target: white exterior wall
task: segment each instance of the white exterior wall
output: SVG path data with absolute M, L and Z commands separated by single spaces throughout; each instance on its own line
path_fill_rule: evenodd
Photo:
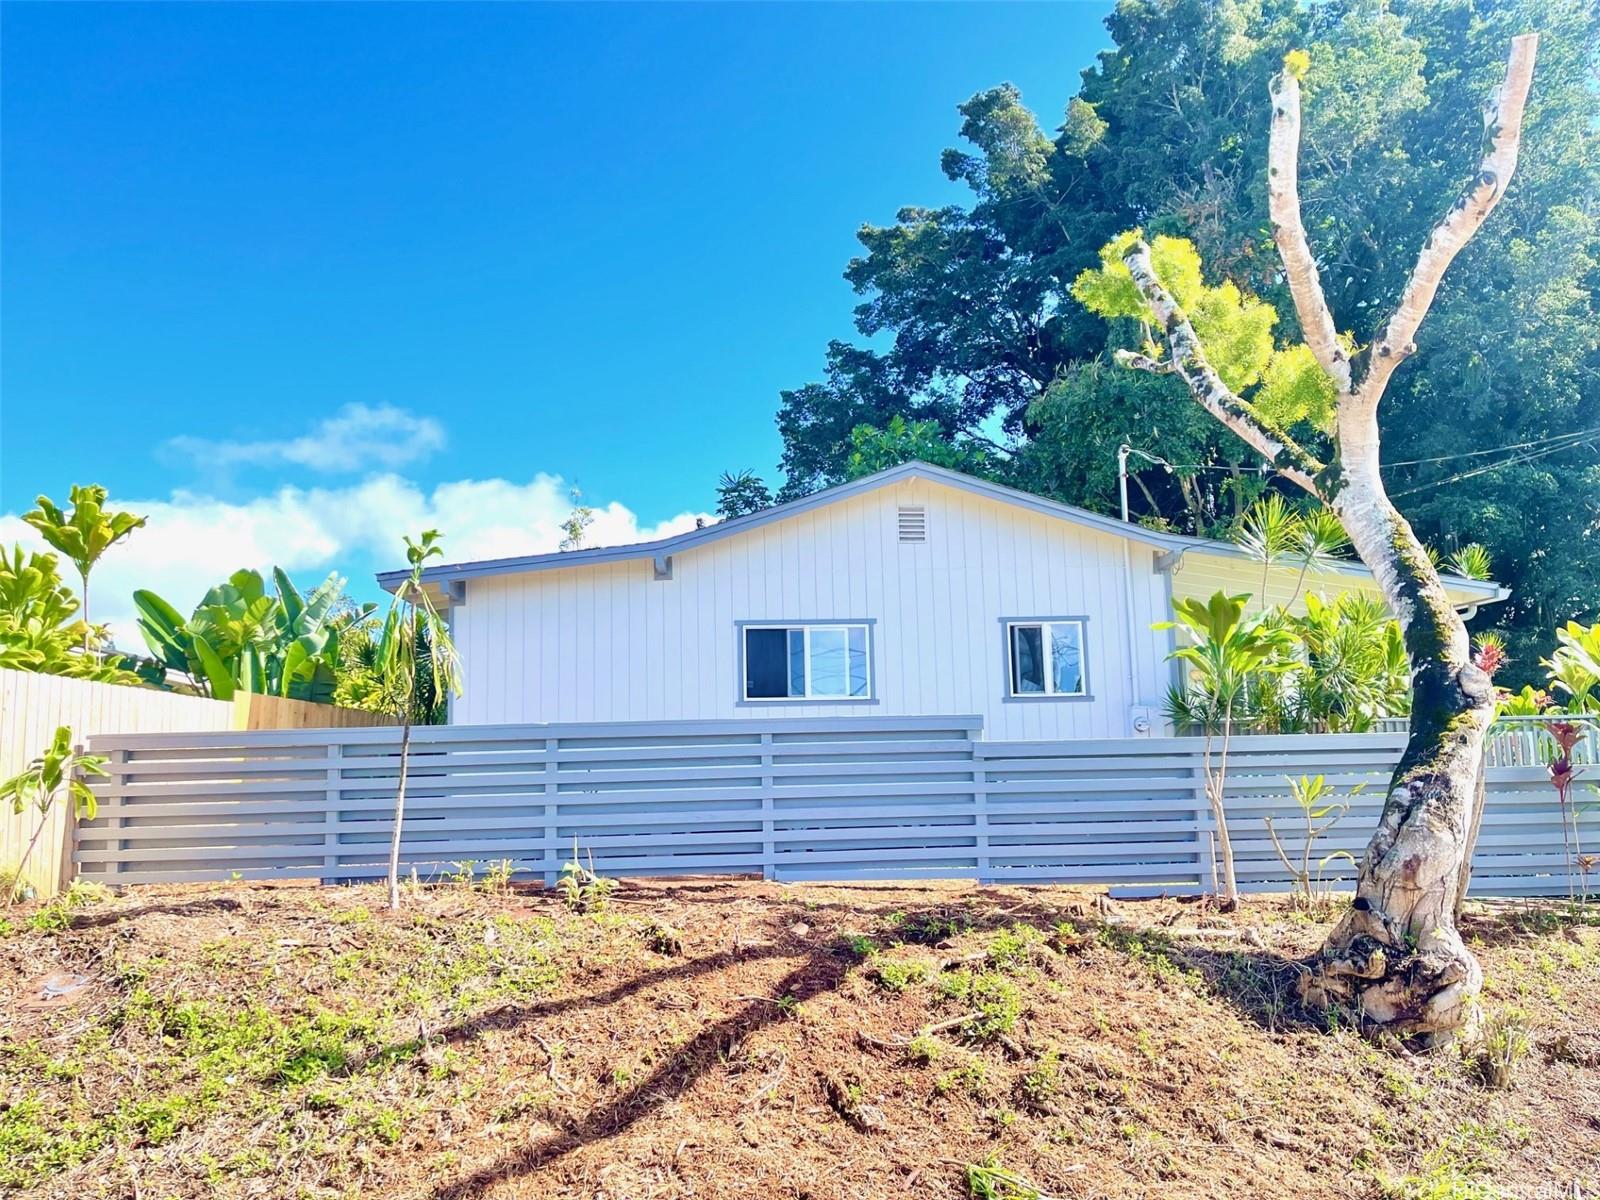
M 842 500 L 673 556 L 673 579 L 655 581 L 650 558 L 472 579 L 451 617 L 465 672 L 465 692 L 453 708 L 454 723 L 585 722 L 791 716 L 980 715 L 989 739 L 1048 739 L 1128 736 L 1135 704 L 1158 710 L 1172 673 L 1164 660 L 1170 637 L 1149 628 L 1167 615 L 1167 578 L 1154 571 L 1154 548 L 925 480 L 912 479 Z M 873 703 L 742 703 L 737 621 L 872 620 Z M 1006 701 L 1002 618 L 1086 616 L 1085 662 L 1091 699 Z M 897 508 L 910 503 L 927 506 L 929 540 L 921 545 L 898 542 Z

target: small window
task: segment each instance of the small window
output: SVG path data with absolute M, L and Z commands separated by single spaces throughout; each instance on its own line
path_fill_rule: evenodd
M 1009 696 L 1017 698 L 1085 697 L 1087 693 L 1084 657 L 1084 622 L 1079 618 L 1006 621 L 1006 636 Z
M 754 701 L 867 700 L 871 698 L 869 627 L 865 622 L 796 625 L 746 625 L 742 627 L 744 699 Z
M 901 543 L 924 543 L 927 539 L 927 514 L 925 506 L 899 506 L 898 511 L 898 538 Z

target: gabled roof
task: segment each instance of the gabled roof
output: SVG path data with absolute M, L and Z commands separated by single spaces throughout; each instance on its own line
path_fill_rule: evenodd
M 449 585 L 484 577 L 580 567 L 636 559 L 661 559 L 903 481 L 923 479 L 1153 547 L 1176 558 L 1189 551 L 1228 557 L 1250 557 L 1234 543 L 1158 531 L 920 461 L 912 461 L 785 503 L 667 538 L 615 546 L 438 565 L 425 570 L 422 581 L 449 590 Z M 1481 596 L 1485 603 L 1504 598 L 1510 593 L 1495 583 L 1446 575 L 1450 587 Z M 377 574 L 379 584 L 390 592 L 403 583 L 409 572 L 398 570 Z M 1371 576 L 1361 563 L 1341 563 L 1331 569 L 1335 572 Z

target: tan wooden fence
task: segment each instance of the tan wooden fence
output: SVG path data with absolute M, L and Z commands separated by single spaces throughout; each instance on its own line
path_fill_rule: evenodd
M 187 733 L 214 731 L 376 726 L 393 722 L 380 714 L 267 696 L 241 694 L 231 702 L 11 670 L 0 670 L 0 781 L 11 777 L 41 753 L 59 726 L 71 726 L 77 743 L 86 744 L 99 735 L 122 733 Z M 43 831 L 28 863 L 27 878 L 39 894 L 49 896 L 71 878 L 71 813 L 61 804 Z M 8 806 L 0 806 L 0 867 L 14 867 L 38 826 L 39 814 L 33 809 L 15 815 Z

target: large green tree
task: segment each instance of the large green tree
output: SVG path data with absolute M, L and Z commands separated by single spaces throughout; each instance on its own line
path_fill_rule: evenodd
M 943 171 L 972 191 L 968 204 L 903 208 L 892 225 L 865 225 L 846 276 L 861 295 L 856 324 L 873 346 L 829 345 L 825 378 L 781 395 L 785 499 L 849 477 L 856 427 L 934 421 L 946 439 L 994 438 L 1006 444 L 986 455 L 983 469 L 1031 490 L 1112 513 L 1116 507 L 1116 449 L 1124 440 L 1181 466 L 1171 471 L 1135 459 L 1134 514 L 1209 533 L 1233 519 L 1263 484 L 1255 456 L 1194 406 L 1179 382 L 1110 368 L 1109 352 L 1141 341 L 1136 321 L 1098 322 L 1070 298 L 1070 285 L 1114 234 L 1133 227 L 1191 238 L 1213 278 L 1229 278 L 1282 313 L 1281 338 L 1294 342 L 1299 328 L 1273 243 L 1263 172 L 1271 113 L 1260 99 L 1290 48 L 1311 53 L 1299 192 L 1335 326 L 1365 345 L 1399 293 L 1437 209 L 1482 141 L 1479 107 L 1503 71 L 1507 38 L 1526 27 L 1541 31 L 1540 69 L 1516 180 L 1498 215 L 1467 248 L 1441 287 L 1410 364 L 1391 381 L 1381 416 L 1387 485 L 1421 538 L 1444 549 L 1484 541 L 1514 599 L 1479 618 L 1505 627 L 1511 646 L 1510 682 L 1534 678 L 1552 626 L 1600 604 L 1600 456 L 1575 434 L 1600 427 L 1600 322 L 1593 311 L 1600 247 L 1596 210 L 1600 166 L 1594 48 L 1600 41 L 1600 10 L 1582 0 L 1339 0 L 1304 7 L 1289 0 L 1123 0 L 1106 22 L 1115 47 L 1099 55 L 1053 133 L 1045 131 L 1010 85 L 977 94 L 959 108 L 964 149 L 944 152 Z

